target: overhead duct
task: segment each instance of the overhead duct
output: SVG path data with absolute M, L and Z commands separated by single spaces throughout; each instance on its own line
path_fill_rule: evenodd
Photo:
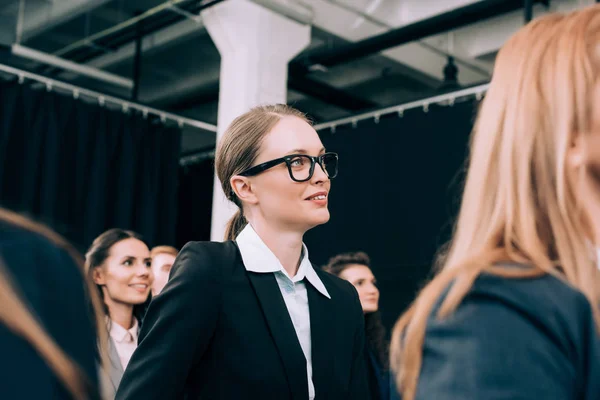
M 524 0 L 486 0 L 477 2 L 401 27 L 367 39 L 339 47 L 335 50 L 318 50 L 303 57 L 309 64 L 297 61 L 293 63 L 291 71 L 296 74 L 306 74 L 316 66 L 330 67 L 366 57 L 388 49 L 441 33 L 447 32 L 522 9 L 524 5 Z M 531 3 L 541 3 L 547 6 L 550 0 L 527 0 Z
M 95 68 L 80 64 L 33 49 L 17 44 L 11 45 L 11 51 L 14 55 L 55 67 L 81 75 L 115 85 L 129 89 L 133 88 L 133 81 L 129 79 Z

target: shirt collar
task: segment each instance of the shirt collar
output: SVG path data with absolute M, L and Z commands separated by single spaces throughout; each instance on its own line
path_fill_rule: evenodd
M 114 321 L 110 321 L 110 334 L 111 338 L 117 342 L 121 343 L 130 341 L 129 338 L 131 338 L 133 342 L 137 341 L 138 331 L 138 322 L 136 318 L 134 318 L 134 324 L 130 329 L 126 329 Z
M 290 278 L 280 262 L 274 254 L 262 240 L 250 224 L 248 224 L 237 237 L 236 241 L 242 257 L 244 265 L 247 271 L 259 273 L 268 273 L 281 272 L 293 281 L 298 282 L 305 278 L 318 291 L 327 298 L 331 299 L 330 295 L 319 277 L 315 271 L 308 257 L 308 250 L 303 243 L 303 256 L 296 276 Z

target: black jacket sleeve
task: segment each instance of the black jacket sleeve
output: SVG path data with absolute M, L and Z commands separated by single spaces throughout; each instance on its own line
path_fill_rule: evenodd
M 221 285 L 217 262 L 211 259 L 206 243 L 188 243 L 181 251 L 172 269 L 169 281 L 161 293 L 153 299 L 147 312 L 140 333 L 139 344 L 128 365 L 121 382 L 116 396 L 116 400 L 131 400 L 172 399 L 181 398 L 189 371 L 196 361 L 200 359 L 208 347 L 215 330 L 221 303 Z

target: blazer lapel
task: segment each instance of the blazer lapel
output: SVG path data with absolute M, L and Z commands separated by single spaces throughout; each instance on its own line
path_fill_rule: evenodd
M 109 338 L 108 345 L 108 349 L 110 364 L 109 376 L 112 383 L 116 392 L 118 388 L 124 372 L 115 344 L 112 338 Z
M 316 290 L 309 282 L 306 283 L 310 313 L 312 357 L 313 380 L 315 387 L 316 400 L 334 398 L 328 393 L 329 385 L 329 380 L 332 372 L 333 364 L 332 356 L 335 352 L 335 340 L 336 336 L 335 332 L 336 324 L 335 318 L 336 314 L 333 305 L 333 300 L 327 298 Z
M 260 273 L 248 272 L 249 277 L 259 301 L 272 337 L 278 350 L 289 384 L 292 399 L 304 400 L 308 399 L 308 386 L 306 360 L 299 342 L 292 322 L 275 277 L 273 273 Z

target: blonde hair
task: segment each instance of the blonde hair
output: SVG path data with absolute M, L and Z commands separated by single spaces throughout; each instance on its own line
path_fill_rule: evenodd
M 305 114 L 285 104 L 276 104 L 256 107 L 236 118 L 229 126 L 218 144 L 215 157 L 215 169 L 222 186 L 225 196 L 239 208 L 236 213 L 228 222 L 225 235 L 225 240 L 234 240 L 247 223 L 243 213 L 242 205 L 234 193 L 229 179 L 251 167 L 258 155 L 263 139 L 275 126 L 283 118 L 289 116 L 297 117 L 310 124 Z
M 152 249 L 150 253 L 151 258 L 153 258 L 158 255 L 161 254 L 168 254 L 177 257 L 178 253 L 177 249 L 171 246 L 161 245 L 163 246 L 157 246 L 153 248 Z
M 405 400 L 414 400 L 422 362 L 424 338 L 428 318 L 443 291 L 454 281 L 437 314 L 437 318 L 444 318 L 455 310 L 480 274 L 486 271 L 509 279 L 551 274 L 580 290 L 590 302 L 596 322 L 600 327 L 598 273 L 588 247 L 589 231 L 575 188 L 566 167 L 567 153 L 577 133 L 584 138 L 591 129 L 591 111 L 592 93 L 598 74 L 597 54 L 600 29 L 600 6 L 594 6 L 566 15 L 551 15 L 535 20 L 516 33 L 500 50 L 489 90 L 479 112 L 471 140 L 469 166 L 461 208 L 449 250 L 439 258 L 440 272 L 421 292 L 410 308 L 397 322 L 392 336 L 391 365 L 397 374 L 396 379 Z M 530 265 L 532 269 L 518 270 L 501 267 L 500 262 L 515 262 Z
M 80 368 L 53 340 L 21 297 L 12 282 L 4 265 L 0 259 L 0 321 L 9 329 L 30 343 L 65 387 L 75 399 L 86 399 L 90 397 L 91 390 L 98 390 L 91 387 L 91 381 Z M 82 284 L 85 280 L 83 274 L 83 258 L 68 242 L 48 228 L 19 215 L 0 208 L 0 220 L 38 234 L 48 239 L 55 245 L 63 249 L 71 256 L 82 272 Z M 103 323 L 101 316 L 101 303 L 94 287 L 88 284 L 87 291 L 92 301 L 93 308 L 95 312 L 97 333 L 102 338 L 107 336 Z

